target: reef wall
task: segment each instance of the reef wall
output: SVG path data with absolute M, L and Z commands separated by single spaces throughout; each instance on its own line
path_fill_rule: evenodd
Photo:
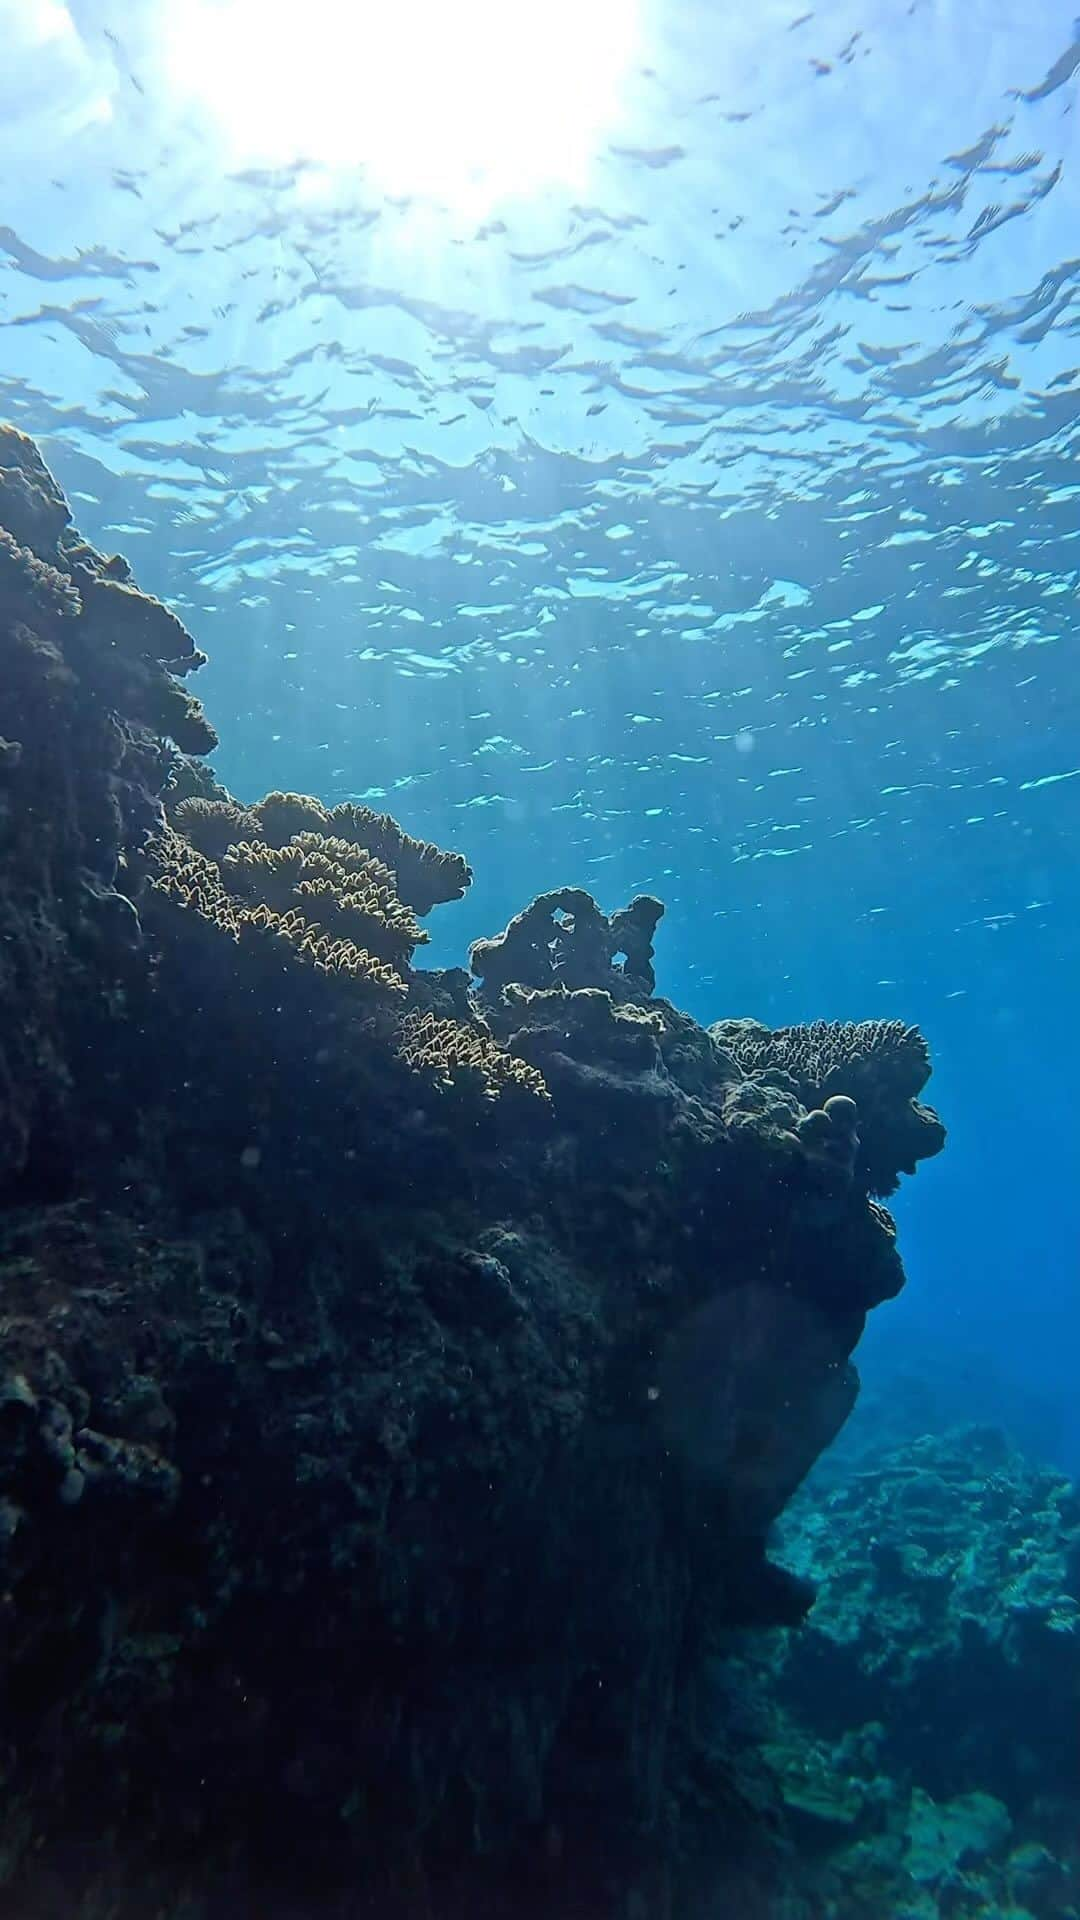
M 388 817 L 280 792 L 243 806 L 199 762 L 215 736 L 179 677 L 202 659 L 180 622 L 82 541 L 30 441 L 0 431 L 0 1540 L 2 1567 L 0 1905 L 28 1920 L 75 1908 L 85 1920 L 300 1915 L 696 1920 L 723 1898 L 745 1915 L 768 1913 L 785 1854 L 751 1757 L 715 1720 L 709 1658 L 731 1627 L 798 1620 L 812 1590 L 766 1557 L 768 1529 L 851 1410 L 858 1384 L 850 1358 L 869 1310 L 903 1284 L 893 1224 L 880 1199 L 945 1137 L 920 1095 L 930 1068 L 922 1037 L 895 1021 L 768 1031 L 746 1020 L 703 1029 L 655 993 L 653 941 L 662 906 L 643 896 L 610 917 L 576 888 L 542 897 L 449 973 L 418 968 L 426 915 L 469 885 L 466 860 L 413 839 Z

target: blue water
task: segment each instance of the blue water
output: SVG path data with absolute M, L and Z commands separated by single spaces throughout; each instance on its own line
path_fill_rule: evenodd
M 466 851 L 477 877 L 469 897 L 436 917 L 431 961 L 454 960 L 545 886 L 585 883 L 608 910 L 642 889 L 665 899 L 659 989 L 703 1019 L 903 1016 L 928 1034 L 950 1146 L 899 1198 L 908 1292 L 876 1317 L 861 1363 L 878 1387 L 902 1364 L 953 1382 L 957 1413 L 997 1411 L 1068 1465 L 1080 1468 L 1080 1417 L 1071 1411 L 1080 1327 L 1076 1198 L 1079 770 L 1080 30 L 1066 5 L 764 5 L 742 10 L 671 0 L 625 9 L 579 62 L 573 25 L 540 8 L 491 67 L 490 35 L 439 52 L 445 72 L 404 87 L 392 154 L 362 74 L 378 58 L 378 11 L 321 5 L 229 35 L 230 0 L 200 43 L 182 0 L 6 0 L 0 7 L 0 414 L 36 435 L 91 540 L 129 555 L 141 583 L 179 608 L 212 658 L 197 688 L 223 737 L 216 770 L 244 798 L 276 786 L 385 803 L 410 830 Z M 451 144 L 504 95 L 541 90 L 536 177 L 499 181 L 499 126 L 455 163 Z M 563 83 L 605 111 L 559 178 Z M 443 154 L 407 116 L 446 114 Z

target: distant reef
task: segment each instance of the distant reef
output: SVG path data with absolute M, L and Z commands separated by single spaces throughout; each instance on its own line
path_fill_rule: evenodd
M 787 1873 L 783 1806 L 714 1703 L 713 1657 L 733 1628 L 800 1620 L 813 1584 L 766 1557 L 766 1533 L 851 1410 L 858 1384 L 850 1359 L 869 1311 L 904 1283 L 886 1196 L 945 1136 L 920 1096 L 930 1068 L 922 1036 L 896 1021 L 769 1030 L 739 1019 L 704 1029 L 654 992 L 658 901 L 642 896 L 610 916 L 574 887 L 540 897 L 453 971 L 420 969 L 427 915 L 470 884 L 466 859 L 413 838 L 388 816 L 284 792 L 236 802 L 205 768 L 216 736 L 183 679 L 203 658 L 179 620 L 74 532 L 66 503 L 29 439 L 0 430 L 0 1912 L 28 1920 L 236 1920 L 687 1920 L 772 1913 Z
M 857 1456 L 812 1478 L 781 1520 L 775 1545 L 784 1563 L 819 1590 L 813 1610 L 800 1632 L 747 1637 L 727 1662 L 726 1684 L 742 1701 L 756 1704 L 755 1750 L 770 1771 L 806 1860 L 816 1864 L 819 1891 L 831 1890 L 832 1910 L 846 1920 L 993 1920 L 1076 1920 L 1080 1895 L 1080 1494 L 1059 1472 L 1032 1463 L 993 1427 L 960 1427 L 893 1447 L 866 1438 Z

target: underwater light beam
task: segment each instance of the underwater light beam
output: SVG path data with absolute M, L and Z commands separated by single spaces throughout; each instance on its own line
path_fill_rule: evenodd
M 580 188 L 594 157 L 619 120 L 624 85 L 638 46 L 637 0 L 546 0 L 531 9 L 502 0 L 307 0 L 303 7 L 259 0 L 170 0 L 161 18 L 169 89 L 208 113 L 233 163 L 283 164 L 302 158 L 333 170 L 362 168 L 385 194 L 421 194 L 473 210 L 554 185 Z

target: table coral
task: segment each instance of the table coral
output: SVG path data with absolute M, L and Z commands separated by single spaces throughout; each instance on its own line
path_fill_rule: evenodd
M 358 809 L 331 815 L 309 796 L 274 792 L 248 809 L 229 801 L 188 795 L 173 808 L 174 825 L 149 846 L 151 895 L 193 912 L 244 949 L 260 937 L 283 942 L 291 959 L 379 994 L 407 998 L 413 951 L 430 937 L 398 895 L 396 873 L 357 840 L 317 830 L 313 821 L 366 833 L 367 824 Z M 385 1033 L 390 1057 L 432 1085 L 460 1095 L 475 1087 L 487 1101 L 514 1090 L 547 1100 L 543 1075 L 495 1039 L 477 1012 L 465 1007 L 465 1018 L 438 1017 L 429 1005 L 412 1004 L 398 1027 Z M 436 881 L 451 893 L 462 877 L 453 857 L 409 838 L 386 816 L 378 816 L 380 844 L 402 862 L 402 847 L 411 848 L 403 862 L 407 873 L 419 862 L 428 898 Z
M 260 939 L 279 943 L 288 958 L 350 981 L 377 993 L 405 994 L 405 982 L 396 968 L 370 947 L 387 948 L 401 961 L 411 949 L 411 924 L 401 925 L 401 907 L 391 898 L 385 906 L 374 889 L 370 899 L 329 887 L 327 897 L 316 896 L 323 918 L 334 922 L 330 927 L 307 917 L 300 907 L 306 904 L 304 875 L 310 860 L 300 849 L 275 850 L 251 842 L 227 846 L 219 864 L 185 840 L 183 835 L 167 828 L 144 849 L 150 866 L 149 897 L 178 908 L 248 950 Z M 362 946 L 337 929 L 352 924 L 368 934 L 369 944 Z M 197 813 L 196 820 L 201 827 L 206 816 Z
M 901 1173 L 913 1174 L 919 1160 L 935 1155 L 944 1144 L 945 1131 L 936 1113 L 917 1099 L 931 1074 L 927 1043 L 917 1028 L 896 1020 L 873 1020 L 854 1023 L 823 1021 L 771 1030 L 754 1021 L 726 1019 L 713 1024 L 709 1029 L 716 1042 L 748 1073 L 779 1073 L 790 1080 L 808 1109 L 825 1109 L 831 1096 L 853 1097 L 858 1111 L 859 1163 L 871 1190 L 880 1197 L 895 1192 Z
M 471 871 L 462 855 L 448 852 L 408 835 L 392 817 L 349 802 L 328 809 L 312 797 L 276 791 L 269 794 L 253 809 L 269 846 L 280 848 L 305 833 L 317 833 L 362 853 L 393 871 L 398 897 L 422 918 L 436 905 L 461 898 L 471 882 Z
M 401 899 L 422 917 L 436 905 L 461 898 L 471 883 L 471 870 L 462 854 L 446 851 L 407 834 L 392 817 L 352 803 L 344 803 L 328 811 L 329 832 L 342 835 L 352 843 L 362 847 L 393 870 Z
M 230 800 L 191 795 L 183 798 L 173 807 L 172 818 L 177 832 L 199 852 L 215 863 L 220 862 L 233 844 L 254 840 L 261 831 L 259 819 L 253 812 Z

